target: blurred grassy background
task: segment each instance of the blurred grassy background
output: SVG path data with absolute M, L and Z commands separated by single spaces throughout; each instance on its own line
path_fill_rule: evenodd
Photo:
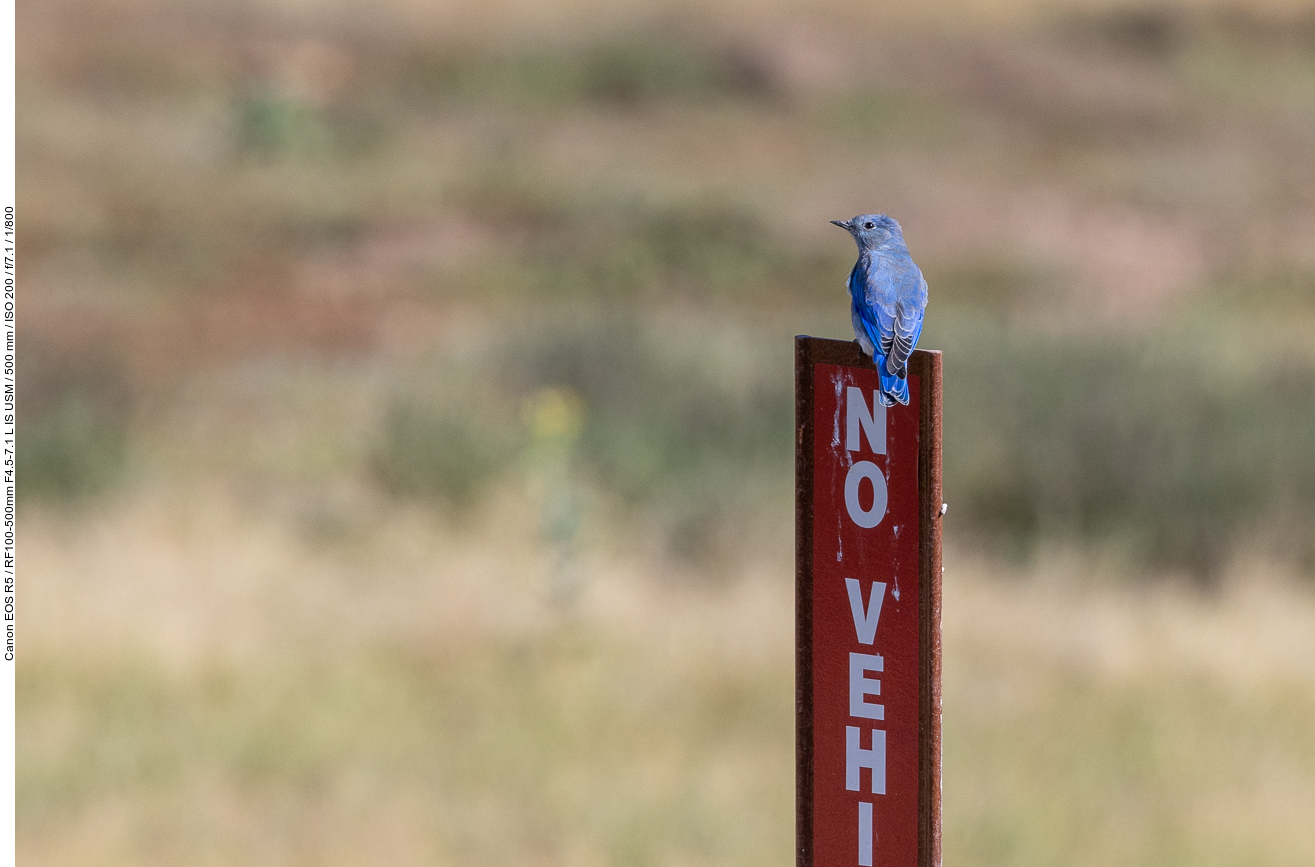
M 848 2 L 488 2 L 59 0 L 19 3 L 19 211 L 23 242 L 20 492 L 24 576 L 19 725 L 19 842 L 24 864 L 790 864 L 793 840 L 791 335 L 849 335 L 844 285 L 853 244 L 825 221 L 877 209 L 899 217 L 933 294 L 922 345 L 946 350 L 946 863 L 1298 865 L 1315 858 L 1315 55 L 1315 6 L 1277 2 L 1234 5 L 950 0 L 898 12 Z

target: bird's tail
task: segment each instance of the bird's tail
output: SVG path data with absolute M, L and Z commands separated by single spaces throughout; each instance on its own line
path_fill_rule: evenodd
M 881 390 L 883 398 L 889 398 L 890 402 L 883 401 L 888 407 L 897 402 L 906 406 L 910 401 L 906 372 L 906 368 L 902 366 L 898 373 L 890 373 L 887 368 L 887 357 L 881 356 L 877 361 Z

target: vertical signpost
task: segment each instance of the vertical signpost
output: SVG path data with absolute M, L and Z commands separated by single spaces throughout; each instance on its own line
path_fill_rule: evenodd
M 798 337 L 796 341 L 796 597 L 797 867 L 940 867 L 941 711 L 940 680 L 941 353 L 915 350 L 908 364 L 910 404 L 883 407 L 877 396 L 879 381 L 875 367 L 854 342 Z

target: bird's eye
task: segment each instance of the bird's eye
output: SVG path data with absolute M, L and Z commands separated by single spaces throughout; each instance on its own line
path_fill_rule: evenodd
M 864 224 L 864 228 L 869 230 L 874 228 L 875 224 L 872 222 L 867 222 Z

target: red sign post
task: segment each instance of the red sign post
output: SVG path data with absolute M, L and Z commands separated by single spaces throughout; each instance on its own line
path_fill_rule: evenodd
M 940 514 L 941 353 L 917 349 L 909 361 L 910 404 L 884 408 L 878 398 L 878 373 L 856 343 L 803 337 L 796 338 L 796 547 L 797 865 L 806 867 L 940 867 Z

